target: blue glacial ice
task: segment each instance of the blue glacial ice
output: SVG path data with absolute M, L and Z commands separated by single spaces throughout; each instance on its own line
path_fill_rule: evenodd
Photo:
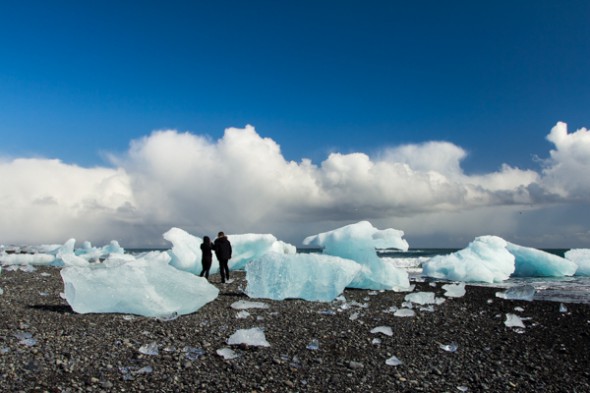
M 229 262 L 229 266 L 230 270 L 242 270 L 249 261 L 259 257 L 271 251 L 287 254 L 296 254 L 296 247 L 287 243 L 280 241 L 274 236 L 270 234 L 241 234 L 239 235 L 228 235 L 228 239 L 232 245 L 232 257 Z M 200 246 L 202 239 L 191 234 L 179 228 L 172 228 L 163 235 L 164 239 L 168 241 L 173 245 L 169 252 L 171 259 L 171 265 L 181 270 L 187 271 L 195 274 L 199 274 L 201 270 L 201 253 Z M 213 253 L 213 261 L 210 271 L 210 275 L 219 272 L 219 263 Z
M 353 261 L 333 256 L 316 254 L 284 254 L 273 252 L 269 252 L 264 255 L 252 261 L 246 265 L 246 279 L 248 283 L 245 292 L 250 298 L 266 298 L 276 300 L 282 300 L 288 298 L 299 298 L 311 301 L 331 301 L 341 294 L 361 270 L 361 266 Z
M 401 237 L 404 235 L 403 231 L 392 229 L 379 230 L 371 225 L 367 220 L 361 222 L 342 227 L 331 231 L 311 236 L 304 239 L 303 244 L 323 248 L 323 254 L 352 260 L 363 266 L 362 270 L 348 287 L 363 289 L 379 290 L 384 289 L 388 290 L 405 291 L 411 289 L 407 272 L 397 268 L 379 258 L 376 252 L 376 248 L 394 248 L 407 251 L 408 243 Z
M 137 259 L 129 260 L 129 258 L 118 259 L 114 257 L 108 258 L 104 263 L 90 264 L 86 266 L 67 266 L 61 270 L 66 300 L 76 313 L 116 313 L 135 314 L 150 317 L 168 318 L 173 315 L 182 315 L 192 313 L 217 297 L 219 290 L 202 278 L 175 268 L 169 265 L 170 258 L 167 253 L 151 252 Z
M 565 253 L 565 258 L 577 264 L 578 267 L 576 271 L 576 275 L 581 276 L 590 276 L 590 249 L 571 249 Z
M 575 275 L 578 265 L 573 262 L 561 257 L 541 250 L 517 245 L 507 242 L 507 250 L 515 256 L 515 271 L 513 274 L 514 277 L 557 277 L 570 276 Z
M 448 255 L 440 255 L 432 258 L 423 264 L 423 275 L 434 278 L 468 282 L 480 282 L 495 283 L 503 281 L 512 276 L 525 277 L 560 277 L 573 275 L 576 271 L 578 265 L 566 259 L 537 249 L 516 245 L 496 236 L 482 236 L 476 238 L 468 247 Z

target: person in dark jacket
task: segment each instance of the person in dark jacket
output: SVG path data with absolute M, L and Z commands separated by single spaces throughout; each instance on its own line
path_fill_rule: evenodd
M 221 282 L 225 283 L 226 279 L 229 280 L 229 273 L 228 262 L 232 255 L 232 249 L 231 244 L 223 232 L 219 232 L 218 236 L 214 242 L 214 248 L 216 256 L 219 262 L 220 268 Z
M 212 261 L 212 256 L 213 244 L 208 236 L 204 236 L 203 241 L 200 247 L 202 254 L 202 270 L 200 274 L 202 278 L 203 274 L 208 281 L 209 271 L 211 267 Z

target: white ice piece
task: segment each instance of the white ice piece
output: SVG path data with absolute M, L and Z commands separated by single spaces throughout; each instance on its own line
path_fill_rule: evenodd
M 239 357 L 239 355 L 234 351 L 230 348 L 221 348 L 216 351 L 217 354 L 222 357 L 226 360 L 230 360 Z
M 302 254 L 290 255 L 270 252 L 246 264 L 246 274 L 247 286 L 245 292 L 250 298 L 266 298 L 276 300 L 281 300 L 289 298 L 299 298 L 311 301 L 319 301 L 328 302 L 334 300 L 351 282 L 361 270 L 361 266 L 353 261 L 328 255 L 314 254 Z
M 500 282 L 510 277 L 514 270 L 514 256 L 506 250 L 507 243 L 504 239 L 494 236 L 482 236 L 477 238 L 467 246 L 468 247 L 451 254 L 435 256 L 423 264 L 423 275 L 434 278 L 451 280 L 455 281 L 478 282 L 487 282 L 489 283 Z
M 229 345 L 238 345 L 243 344 L 252 346 L 256 346 L 269 347 L 270 345 L 266 339 L 263 330 L 260 328 L 251 328 L 249 329 L 240 329 L 238 330 L 228 338 L 227 343 Z
M 512 287 L 503 292 L 497 292 L 495 297 L 511 300 L 519 300 L 532 301 L 534 297 L 536 290 L 532 285 L 521 285 Z
M 126 259 L 117 260 L 112 258 L 100 264 L 91 264 L 86 267 L 66 267 L 60 271 L 64 283 L 66 299 L 75 312 L 82 313 L 115 313 L 134 314 L 152 317 L 166 317 L 172 315 L 182 315 L 194 312 L 218 296 L 218 289 L 203 278 L 176 269 L 168 264 L 170 259 L 168 253 L 152 252 L 136 260 L 130 261 Z
M 435 294 L 432 292 L 412 292 L 414 293 L 407 294 L 404 298 L 406 301 L 417 304 L 423 305 L 430 304 L 434 304 L 435 302 Z
M 406 251 L 408 247 L 407 241 L 402 239 L 403 231 L 391 228 L 383 230 L 379 230 L 371 225 L 367 220 L 326 232 L 304 238 L 303 245 L 323 247 L 323 254 L 330 255 L 352 260 L 362 265 L 363 268 L 360 273 L 349 286 L 353 288 L 377 290 L 386 289 L 386 290 L 407 291 L 410 287 L 408 273 L 379 258 L 376 252 L 375 248 L 394 248 Z
M 571 249 L 565 253 L 565 258 L 577 264 L 578 266 L 575 274 L 579 276 L 590 276 L 590 249 Z
M 463 282 L 459 282 L 461 283 L 451 284 L 446 284 L 442 286 L 442 289 L 446 291 L 444 295 L 447 297 L 459 298 L 464 296 L 466 292 L 465 287 L 465 283 Z
M 504 323 L 506 327 L 514 327 L 525 328 L 525 326 L 522 320 L 518 315 L 510 313 L 506 313 L 506 319 Z
M 393 336 L 393 332 L 391 327 L 387 326 L 379 326 L 374 328 L 370 331 L 370 332 L 374 334 L 379 333 L 383 334 L 387 336 Z
M 230 307 L 237 310 L 243 310 L 255 308 L 256 309 L 268 309 L 269 305 L 265 303 L 261 302 L 256 302 L 241 300 L 233 303 L 232 303 Z

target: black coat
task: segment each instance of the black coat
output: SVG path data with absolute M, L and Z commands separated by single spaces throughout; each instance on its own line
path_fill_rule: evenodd
M 212 254 L 213 244 L 201 243 L 200 248 L 202 252 L 202 262 L 205 263 L 211 264 L 212 260 Z
M 214 241 L 214 248 L 216 256 L 218 260 L 227 260 L 231 259 L 232 255 L 232 249 L 231 244 L 227 238 L 227 237 L 223 236 L 218 238 Z

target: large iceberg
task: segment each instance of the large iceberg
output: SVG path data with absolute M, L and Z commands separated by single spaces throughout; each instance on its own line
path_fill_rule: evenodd
M 270 252 L 248 263 L 245 268 L 246 272 L 247 286 L 245 292 L 250 298 L 267 298 L 275 300 L 282 300 L 288 298 L 299 298 L 311 301 L 322 301 L 326 302 L 334 300 L 351 282 L 361 269 L 361 266 L 353 261 L 332 256 L 316 254 L 302 254 L 290 255 Z
M 231 242 L 233 253 L 228 265 L 231 270 L 239 270 L 244 269 L 245 265 L 251 260 L 255 259 L 271 251 L 288 254 L 296 254 L 296 247 L 278 240 L 276 237 L 270 234 L 242 234 L 240 235 L 228 235 L 228 240 Z M 172 228 L 162 235 L 165 239 L 173 244 L 173 246 L 169 253 L 171 257 L 171 265 L 181 270 L 187 271 L 195 274 L 199 274 L 202 268 L 201 263 L 201 253 L 200 246 L 202 242 L 201 238 L 194 236 L 179 228 Z M 219 264 L 213 252 L 212 265 L 210 271 L 210 275 L 219 272 Z
M 578 267 L 575 263 L 559 256 L 537 249 L 517 245 L 507 242 L 507 250 L 515 256 L 515 271 L 512 276 L 521 277 L 556 277 L 571 276 L 575 274 Z
M 565 253 L 565 258 L 577 264 L 578 267 L 575 274 L 581 276 L 590 276 L 590 249 L 571 249 Z
M 408 242 L 402 239 L 403 231 L 393 229 L 379 230 L 371 225 L 368 221 L 361 221 L 338 229 L 305 238 L 303 242 L 304 245 L 322 247 L 325 254 L 352 260 L 362 265 L 362 270 L 348 287 L 354 288 L 378 290 L 384 289 L 391 290 L 409 290 L 410 286 L 407 272 L 397 268 L 379 258 L 376 252 L 375 248 L 394 248 L 406 251 L 408 247 Z
M 573 275 L 577 268 L 576 264 L 564 258 L 537 249 L 516 245 L 496 236 L 482 236 L 477 238 L 465 248 L 449 255 L 437 256 L 432 258 L 423 264 L 423 275 L 435 278 L 469 282 L 486 282 L 491 283 L 503 281 L 512 276 L 525 277 L 560 277 Z
M 205 279 L 169 266 L 170 258 L 167 253 L 153 252 L 136 259 L 110 257 L 103 263 L 90 264 L 86 266 L 69 266 L 62 269 L 61 274 L 64 284 L 64 290 L 66 299 L 74 311 L 80 313 L 126 313 L 152 317 L 167 317 L 192 313 L 217 297 L 219 290 Z
M 482 236 L 478 237 L 465 248 L 449 255 L 439 255 L 432 258 L 423 264 L 423 275 L 434 278 L 456 281 L 477 282 L 487 282 L 489 283 L 500 282 L 507 279 L 514 271 L 514 265 L 515 257 L 506 249 L 507 243 L 504 239 L 494 236 Z

